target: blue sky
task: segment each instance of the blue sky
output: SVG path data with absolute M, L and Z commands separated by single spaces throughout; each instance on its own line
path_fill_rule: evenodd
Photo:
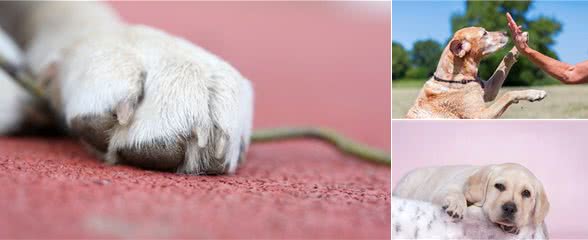
M 443 43 L 452 35 L 450 23 L 450 16 L 454 13 L 464 13 L 466 4 L 462 1 L 400 1 L 394 0 L 392 4 L 392 34 L 393 40 L 399 42 L 405 47 L 410 49 L 415 41 L 425 39 L 431 38 Z M 528 14 L 531 19 L 541 15 L 555 18 L 561 22 L 563 26 L 562 32 L 556 36 L 554 48 L 561 60 L 570 63 L 575 63 L 588 60 L 588 1 L 576 1 L 572 2 L 564 1 L 538 1 L 533 3 L 532 7 Z

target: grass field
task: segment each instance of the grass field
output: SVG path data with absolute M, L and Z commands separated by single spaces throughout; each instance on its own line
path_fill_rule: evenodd
M 529 118 L 536 119 L 540 118 L 547 119 L 569 119 L 577 118 L 588 119 L 588 85 L 556 85 L 552 86 L 514 87 L 502 87 L 499 97 L 505 92 L 510 90 L 527 89 L 538 89 L 547 91 L 547 96 L 543 101 L 531 103 L 522 101 L 518 104 L 512 105 L 501 118 Z M 392 99 L 392 118 L 403 118 L 416 99 L 418 93 L 424 82 L 415 80 L 404 80 L 393 82 Z

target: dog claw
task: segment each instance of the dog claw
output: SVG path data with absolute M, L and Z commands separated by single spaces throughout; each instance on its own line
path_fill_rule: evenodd
M 223 135 L 221 135 L 218 140 L 215 151 L 215 158 L 220 159 L 222 158 L 225 152 L 227 141 L 227 137 Z
M 197 137 L 197 143 L 198 147 L 203 148 L 207 145 L 208 139 L 208 131 L 204 131 L 206 130 L 203 128 L 196 128 L 195 131 L 195 133 Z
M 120 125 L 125 126 L 129 123 L 134 113 L 134 108 L 135 104 L 130 101 L 123 101 L 123 102 L 119 104 L 116 108 L 116 116 L 117 120 Z

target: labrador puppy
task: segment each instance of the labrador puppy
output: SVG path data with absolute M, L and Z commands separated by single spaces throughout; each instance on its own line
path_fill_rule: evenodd
M 506 232 L 516 234 L 521 228 L 529 226 L 537 226 L 542 224 L 549 209 L 549 202 L 541 182 L 527 169 L 519 164 L 505 163 L 506 164 L 490 165 L 481 167 L 475 166 L 451 166 L 424 168 L 415 170 L 403 177 L 394 190 L 393 195 L 399 197 L 430 202 L 443 206 L 446 213 L 458 221 L 463 218 L 468 206 L 480 206 L 490 222 L 494 223 Z
M 434 74 L 423 86 L 414 104 L 406 115 L 407 118 L 447 118 L 460 119 L 483 118 L 499 118 L 511 104 L 524 100 L 532 102 L 542 100 L 546 95 L 546 91 L 536 90 L 509 91 L 487 108 L 486 103 L 495 99 L 510 69 L 518 59 L 518 50 L 514 48 L 505 56 L 490 79 L 485 81 L 478 77 L 478 67 L 483 58 L 504 47 L 508 41 L 508 35 L 504 32 L 489 32 L 479 27 L 469 27 L 458 30 L 444 50 L 439 61 L 437 68 Z M 527 32 L 523 36 L 528 37 Z
M 93 152 L 111 164 L 124 163 L 146 168 L 194 174 L 214 174 L 233 173 L 249 144 L 251 131 L 253 104 L 253 92 L 250 82 L 229 64 L 211 53 L 185 40 L 146 26 L 126 24 L 106 3 L 98 2 L 22 1 L 24 2 L 0 2 L 0 23 L 23 50 L 23 63 L 13 63 L 14 68 L 26 68 L 39 79 L 38 85 L 43 86 L 52 109 L 65 126 L 73 133 Z M 15 105 L 26 102 L 28 98 L 21 93 L 7 95 Z M 10 85 L 6 76 L 0 74 L 1 85 Z M 12 126 L 16 124 L 14 119 L 10 119 Z

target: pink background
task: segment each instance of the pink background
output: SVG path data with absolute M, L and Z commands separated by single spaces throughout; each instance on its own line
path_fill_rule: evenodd
M 546 189 L 551 204 L 551 208 L 546 220 L 551 238 L 588 238 L 588 229 L 584 220 L 588 212 L 588 194 L 586 190 L 588 162 L 588 121 L 551 121 L 394 121 L 392 136 L 393 154 L 392 187 L 408 171 L 417 167 L 456 164 L 466 164 L 481 165 L 508 162 L 516 162 L 527 167 L 540 179 Z

